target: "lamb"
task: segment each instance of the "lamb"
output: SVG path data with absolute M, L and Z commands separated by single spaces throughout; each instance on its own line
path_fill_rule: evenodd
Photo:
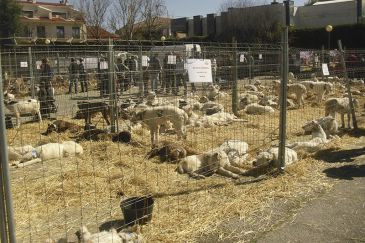
M 7 91 L 5 91 L 4 94 L 4 99 L 9 100 L 10 101 L 15 100 L 15 95 L 10 93 Z
M 296 96 L 296 100 L 299 107 L 302 105 L 304 108 L 304 97 L 307 92 L 306 88 L 303 84 L 297 83 L 293 84 L 287 84 L 287 92 L 289 96 L 289 94 L 293 94 Z M 274 87 L 277 93 L 278 96 L 280 92 L 280 81 L 274 81 Z
M 270 165 L 276 167 L 278 166 L 280 162 L 278 159 L 279 148 L 277 147 L 273 147 L 266 151 L 260 152 L 257 157 L 255 161 L 253 161 L 253 166 L 257 167 L 262 166 L 268 166 Z M 289 148 L 285 148 L 285 165 L 289 165 L 297 161 L 298 161 L 298 157 L 296 151 L 293 150 Z
M 244 86 L 245 90 L 250 91 L 252 91 L 257 92 L 258 90 L 258 88 L 254 85 L 249 85 L 251 84 L 247 85 Z
M 43 145 L 37 147 L 22 156 L 20 160 L 16 161 L 15 166 L 22 167 L 36 163 L 41 161 L 45 161 L 53 159 L 59 159 L 65 157 L 79 155 L 83 154 L 83 150 L 82 146 L 78 144 L 73 141 L 67 141 L 62 143 L 50 143 Z
M 62 133 L 66 131 L 77 132 L 81 130 L 81 128 L 79 125 L 69 122 L 61 120 L 57 120 L 50 124 L 49 123 L 46 132 L 42 133 L 42 135 L 47 135 L 53 132 Z
M 227 140 L 217 148 L 220 150 L 224 151 L 227 155 L 229 159 L 230 164 L 234 166 L 238 167 L 242 166 L 245 162 L 248 156 L 247 151 L 248 153 L 248 145 L 246 142 L 238 140 Z
M 22 157 L 24 155 L 28 153 L 29 152 L 34 150 L 34 147 L 33 147 L 29 145 L 24 145 L 26 146 L 16 147 L 12 146 L 8 146 L 8 157 L 9 161 L 19 161 Z
M 260 100 L 259 99 L 257 95 L 246 93 L 242 93 L 244 94 L 240 94 L 239 107 L 240 110 L 244 109 L 247 105 L 254 103 L 256 103 Z
M 260 114 L 273 113 L 274 111 L 274 109 L 270 106 L 263 106 L 256 103 L 251 104 L 247 105 L 245 109 L 244 110 L 247 114 L 262 115 Z
M 106 231 L 102 231 L 97 233 L 91 234 L 88 230 L 86 226 L 82 226 L 79 231 L 75 232 L 80 242 L 91 243 L 123 243 L 123 242 L 121 238 L 118 234 L 116 230 L 114 229 L 108 232 Z
M 311 120 L 312 132 L 312 138 L 310 141 L 300 142 L 296 142 L 292 144 L 288 144 L 287 147 L 297 151 L 300 150 L 304 150 L 308 152 L 314 152 L 319 150 L 321 145 L 328 143 L 328 142 L 326 134 L 321 126 L 317 121 L 313 120 L 312 122 Z
M 207 89 L 207 98 L 212 101 L 216 99 L 219 94 L 219 86 L 217 85 L 210 84 Z
M 29 99 L 31 100 L 11 101 L 6 101 L 4 102 L 6 107 L 9 111 L 15 115 L 16 119 L 16 128 L 20 128 L 20 118 L 21 114 L 28 114 L 30 113 L 34 115 L 34 116 L 37 115 L 39 119 L 39 122 L 42 122 L 42 119 L 40 111 L 40 102 L 34 99 Z
M 302 81 L 301 84 L 305 86 L 308 92 L 309 91 L 310 91 L 316 94 L 316 103 L 319 104 L 321 103 L 324 98 L 325 93 L 326 94 L 329 94 L 332 90 L 333 85 L 331 83 L 325 82 L 320 82 L 306 81 Z
M 176 161 L 179 159 L 184 158 L 191 155 L 198 154 L 197 152 L 185 146 L 179 144 L 168 142 L 161 147 L 152 149 L 147 155 L 147 159 L 150 159 L 156 156 L 159 156 L 160 161 L 162 162 L 169 161 L 167 162 Z
M 335 114 L 336 112 L 341 114 L 341 120 L 342 128 L 346 127 L 345 126 L 344 118 L 345 114 L 347 114 L 348 122 L 348 128 L 352 127 L 351 126 L 350 123 L 351 111 L 349 102 L 349 98 L 329 98 L 325 103 L 325 116 L 331 115 L 334 119 L 335 118 Z M 354 108 L 358 108 L 358 103 L 357 99 L 353 99 Z
M 138 112 L 132 117 L 131 121 L 133 122 L 142 121 L 146 125 L 147 125 L 150 131 L 151 135 L 151 144 L 154 149 L 158 144 L 158 139 L 159 129 L 161 125 L 166 124 L 167 121 L 170 121 L 173 125 L 177 134 L 179 139 L 183 138 L 186 139 L 186 135 L 185 126 L 188 120 L 188 116 L 185 111 L 176 107 L 172 106 L 161 106 L 157 107 L 152 107 Z
M 223 112 L 224 110 L 224 109 L 223 105 L 219 104 L 215 102 L 210 101 L 205 103 L 204 103 L 201 108 L 201 111 L 205 113 L 207 115 L 211 115 L 219 112 Z
M 212 115 L 200 117 L 198 120 L 193 121 L 192 120 L 190 124 L 194 126 L 201 127 L 201 126 L 206 127 L 210 127 L 216 125 L 226 125 L 232 122 L 246 122 L 247 120 L 240 119 L 238 118 L 233 114 L 228 113 L 224 112 L 220 112 Z
M 328 139 L 337 134 L 338 132 L 338 125 L 336 119 L 330 116 L 326 116 L 315 120 L 323 129 L 325 131 L 327 139 Z M 306 132 L 304 133 L 312 132 L 313 128 L 313 123 L 314 122 L 310 121 L 308 122 L 302 126 L 302 129 Z
M 207 152 L 202 154 L 189 156 L 181 160 L 177 168 L 177 172 L 181 174 L 186 173 L 195 178 L 199 179 L 204 178 L 208 175 L 211 175 L 215 173 L 236 179 L 240 177 L 238 176 L 245 173 L 245 170 L 231 165 L 228 156 L 225 152 L 220 150 L 220 151 Z
M 99 112 L 101 113 L 103 117 L 107 124 L 107 125 L 111 125 L 108 119 L 109 109 L 109 105 L 104 102 L 78 102 L 77 104 L 79 109 L 76 114 L 77 115 L 73 118 L 76 119 L 85 119 L 85 124 L 91 124 L 91 117 L 95 115 Z

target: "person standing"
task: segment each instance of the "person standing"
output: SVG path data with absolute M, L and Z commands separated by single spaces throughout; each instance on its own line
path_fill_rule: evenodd
M 88 92 L 88 83 L 86 79 L 86 74 L 83 62 L 83 59 L 81 58 L 80 57 L 79 62 L 80 62 L 78 67 L 80 68 L 78 70 L 79 74 L 79 78 L 81 86 L 81 92 Z
M 38 97 L 40 104 L 40 109 L 42 116 L 42 117 L 46 117 L 49 118 L 51 112 L 56 112 L 56 107 L 54 103 L 54 90 L 53 90 L 51 81 L 53 74 L 51 67 L 48 62 L 48 58 L 44 58 L 42 59 L 42 63 L 40 66 L 40 88 L 38 93 Z
M 162 68 L 160 60 L 158 59 L 158 55 L 156 52 L 151 58 L 149 62 L 149 74 L 151 82 L 151 88 L 156 94 L 157 92 L 159 80 L 159 76 L 161 72 Z
M 74 58 L 71 58 L 71 62 L 68 68 L 69 74 L 69 89 L 68 94 L 71 94 L 72 92 L 72 86 L 75 85 L 75 94 L 77 94 L 77 83 L 79 67 L 77 63 L 76 63 Z
M 217 79 L 217 63 L 215 55 L 214 55 L 212 59 L 211 60 L 212 76 L 213 85 L 214 84 L 218 84 Z
M 129 88 L 129 84 L 127 76 L 129 69 L 124 63 L 122 58 L 118 56 L 117 61 L 116 69 L 117 73 L 118 84 L 120 91 L 121 95 L 123 91 L 127 91 Z

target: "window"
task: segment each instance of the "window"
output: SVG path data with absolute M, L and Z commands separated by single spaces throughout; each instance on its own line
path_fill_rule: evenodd
M 22 15 L 26 17 L 33 18 L 33 11 L 22 11 Z
M 28 27 L 30 26 L 24 26 L 23 29 L 23 37 L 32 37 L 32 32 L 30 28 Z
M 76 39 L 80 39 L 80 27 L 72 27 L 72 37 Z
M 37 26 L 37 37 L 40 38 L 46 38 L 45 26 Z
M 52 12 L 52 17 L 56 17 L 56 15 L 57 15 L 65 19 L 67 18 L 67 14 L 66 13 L 58 12 Z
M 64 26 L 59 26 L 55 27 L 57 28 L 57 38 L 65 38 L 65 33 Z

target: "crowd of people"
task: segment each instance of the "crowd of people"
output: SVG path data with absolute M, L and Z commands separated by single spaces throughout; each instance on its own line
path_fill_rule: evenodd
M 113 74 L 116 81 L 116 86 L 114 92 L 121 94 L 128 91 L 133 86 L 138 87 L 140 96 L 143 97 L 147 95 L 149 91 L 153 91 L 157 94 L 167 94 L 178 95 L 182 87 L 184 96 L 188 93 L 188 74 L 185 65 L 185 60 L 181 55 L 170 52 L 165 54 L 163 59 L 160 60 L 158 53 L 154 53 L 143 61 L 139 62 L 137 56 L 128 54 L 125 57 L 117 56 Z M 88 92 L 89 89 L 86 70 L 83 58 L 77 59 L 71 58 L 68 68 L 69 80 L 68 78 L 69 85 L 67 94 L 78 93 L 79 82 L 81 87 L 81 92 Z M 111 91 L 110 86 L 110 71 L 107 60 L 103 56 L 98 59 L 97 72 L 98 87 L 101 97 L 105 97 L 109 95 Z M 44 58 L 40 70 L 40 88 L 43 96 L 54 97 L 48 93 L 53 89 L 51 82 L 53 74 L 52 69 L 48 62 L 48 58 Z M 211 58 L 213 82 L 217 82 L 217 63 L 215 57 Z M 195 83 L 190 83 L 192 93 L 196 91 Z

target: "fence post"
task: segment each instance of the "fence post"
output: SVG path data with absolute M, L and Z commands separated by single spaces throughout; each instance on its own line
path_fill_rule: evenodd
M 57 74 L 60 75 L 60 62 L 59 53 L 57 52 L 56 56 L 57 54 Z
M 33 67 L 34 69 L 32 58 L 32 54 L 31 47 L 28 47 L 28 51 L 29 67 L 30 80 L 31 90 L 31 96 L 33 100 L 35 97 L 35 91 L 34 76 L 34 72 Z
M 15 237 L 15 230 L 13 216 L 13 209 L 11 193 L 10 186 L 10 181 L 9 168 L 7 148 L 6 129 L 5 122 L 5 114 L 4 105 L 3 86 L 2 72 L 1 53 L 1 48 L 0 51 L 0 112 L 0 168 L 1 168 L 0 175 L 0 184 L 1 190 L 0 201 L 1 199 L 0 207 L 2 207 L 0 213 L 2 214 L 0 219 L 1 221 L 1 239 L 3 243 L 7 242 L 14 243 L 16 242 Z
M 285 159 L 286 153 L 285 155 L 286 132 L 286 121 L 287 99 L 287 90 L 289 61 L 288 60 L 289 58 L 288 53 L 289 49 L 288 42 L 288 26 L 289 24 L 288 21 L 283 30 L 282 35 L 282 77 L 280 89 L 280 108 L 279 131 L 279 145 L 278 158 L 280 162 L 277 166 L 279 171 L 283 172 L 285 167 Z M 286 19 L 288 19 L 289 1 L 284 1 L 285 5 L 286 13 Z
M 138 49 L 138 74 L 139 72 L 138 79 L 138 83 L 139 81 L 138 88 L 141 101 L 142 99 L 143 101 L 144 93 L 144 89 L 143 76 L 142 59 L 142 46 L 140 45 Z
M 237 84 L 238 80 L 237 65 L 237 41 L 234 39 L 233 38 L 232 44 L 234 49 L 233 52 L 233 73 L 232 92 L 232 110 L 234 115 L 238 116 L 238 97 Z
M 355 111 L 353 101 L 351 92 L 350 81 L 348 77 L 345 60 L 345 53 L 342 47 L 342 43 L 341 40 L 338 40 L 338 45 L 340 53 L 342 68 L 343 66 L 344 79 L 345 77 L 347 91 L 348 95 L 351 112 L 353 125 L 354 129 L 356 130 L 358 129 Z
M 109 38 L 108 51 L 108 58 L 109 64 L 108 62 L 109 70 L 108 76 L 109 86 L 109 104 L 110 110 L 111 124 L 111 132 L 115 134 L 116 128 L 116 121 L 115 117 L 116 111 L 115 113 L 116 105 L 116 98 L 115 79 L 114 53 L 113 50 L 113 43 L 112 39 Z

